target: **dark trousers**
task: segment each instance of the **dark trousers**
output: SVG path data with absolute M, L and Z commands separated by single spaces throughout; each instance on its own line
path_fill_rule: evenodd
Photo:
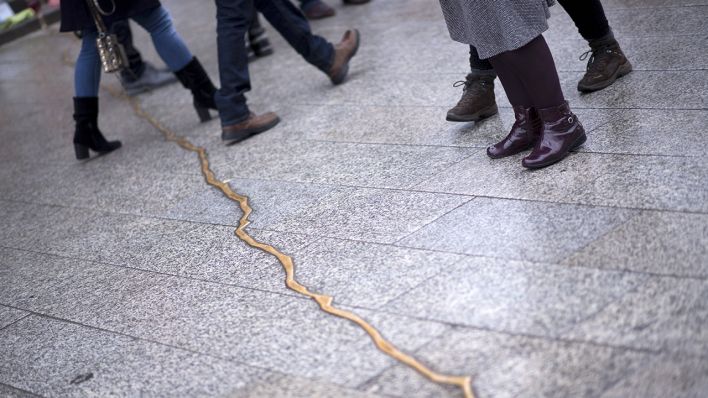
M 133 43 L 132 32 L 128 20 L 123 20 L 112 23 L 111 31 L 116 35 L 119 43 L 123 45 L 129 62 L 129 67 L 121 72 L 121 76 L 123 80 L 131 81 L 139 78 L 145 70 L 145 65 L 139 52 L 134 46 Z
M 251 89 L 248 67 L 248 52 L 245 46 L 245 36 L 251 23 L 254 6 L 306 61 L 325 72 L 330 69 L 334 56 L 334 47 L 323 38 L 312 34 L 309 24 L 301 11 L 288 0 L 215 0 L 217 8 L 217 43 L 221 86 L 215 97 L 216 102 L 223 125 L 230 125 L 238 123 L 248 118 L 249 112 L 244 94 Z
M 600 39 L 611 33 L 610 27 L 600 0 L 558 0 L 559 3 L 569 15 L 575 24 L 583 38 L 589 42 Z M 493 69 L 491 63 L 487 60 L 481 60 L 474 47 L 470 45 L 470 65 L 472 70 L 489 70 Z

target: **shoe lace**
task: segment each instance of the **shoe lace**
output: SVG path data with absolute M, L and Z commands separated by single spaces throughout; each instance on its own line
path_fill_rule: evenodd
M 579 58 L 580 61 L 588 60 L 586 68 L 587 72 L 595 73 L 599 73 L 606 69 L 607 65 L 611 58 L 611 55 L 620 55 L 617 51 L 610 47 L 599 47 L 601 48 L 593 49 L 589 50 L 583 53 Z
M 463 91 L 466 91 L 470 86 L 470 82 L 466 81 L 457 81 L 453 83 L 453 87 L 455 88 L 463 86 Z

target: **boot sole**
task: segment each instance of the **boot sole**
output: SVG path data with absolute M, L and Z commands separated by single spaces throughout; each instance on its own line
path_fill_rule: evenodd
M 627 61 L 617 69 L 610 79 L 595 85 L 586 86 L 578 84 L 578 91 L 585 93 L 588 93 L 598 91 L 608 87 L 616 82 L 620 78 L 632 72 L 633 68 L 630 62 Z
M 256 128 L 247 129 L 236 132 L 231 133 L 226 137 L 222 132 L 222 139 L 227 146 L 232 145 L 256 135 L 266 131 L 276 126 L 280 122 L 280 118 L 276 118 L 273 122 L 269 123 L 266 125 Z
M 445 120 L 452 122 L 477 122 L 495 115 L 498 113 L 498 108 L 496 104 L 491 106 L 472 114 L 468 115 L 457 115 L 448 113 Z
M 587 139 L 587 135 L 583 133 L 583 136 L 579 137 L 570 149 L 561 157 L 544 163 L 529 165 L 522 162 L 522 166 L 529 169 L 538 169 L 542 168 L 547 167 L 560 161 L 564 159 L 573 151 L 581 146 L 585 143 Z

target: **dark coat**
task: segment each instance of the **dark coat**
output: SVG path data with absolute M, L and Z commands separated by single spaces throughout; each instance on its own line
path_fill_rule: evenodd
M 92 18 L 85 0 L 60 0 L 61 16 L 61 24 L 60 31 L 64 32 L 81 30 L 88 28 L 95 28 L 95 24 Z M 112 15 L 102 18 L 108 27 L 115 21 L 123 20 L 153 8 L 160 6 L 159 0 L 112 0 L 116 5 L 116 10 Z M 112 4 L 111 0 L 98 0 L 100 5 L 103 10 L 108 11 L 112 9 Z

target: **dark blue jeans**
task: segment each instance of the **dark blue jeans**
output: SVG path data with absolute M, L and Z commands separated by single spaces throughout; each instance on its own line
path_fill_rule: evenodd
M 217 39 L 221 87 L 215 97 L 222 125 L 233 125 L 248 118 L 249 112 L 244 94 L 251 89 L 248 67 L 248 52 L 245 46 L 245 36 L 255 7 L 305 60 L 326 73 L 331 67 L 334 56 L 333 45 L 320 36 L 313 35 L 308 22 L 300 10 L 288 0 L 215 0 L 217 8 Z

